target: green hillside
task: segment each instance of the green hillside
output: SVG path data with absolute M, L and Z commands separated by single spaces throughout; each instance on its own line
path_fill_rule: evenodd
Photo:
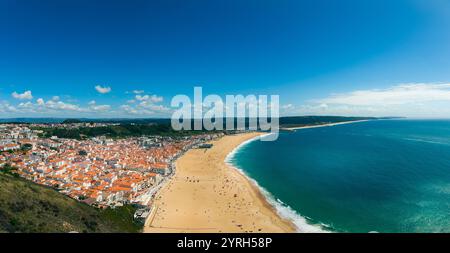
M 80 202 L 74 200 L 49 188 L 35 184 L 31 182 L 13 175 L 2 172 L 0 175 L 0 232 L 46 232 L 101 232 L 140 232 L 142 226 L 134 223 L 132 219 L 135 208 L 131 206 L 125 206 L 120 208 L 100 210 Z

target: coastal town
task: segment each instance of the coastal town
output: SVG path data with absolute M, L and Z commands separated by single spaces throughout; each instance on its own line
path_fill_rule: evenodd
M 98 208 L 114 207 L 126 204 L 136 204 L 149 207 L 153 198 L 160 187 L 175 171 L 174 161 L 185 152 L 192 148 L 203 147 L 206 142 L 220 137 L 223 133 L 214 133 L 183 136 L 148 136 L 117 138 L 109 138 L 105 136 L 97 136 L 81 140 L 61 138 L 56 136 L 42 137 L 43 131 L 31 128 L 29 124 L 2 124 L 0 128 L 0 168 L 7 166 L 15 168 L 18 175 L 39 184 L 50 187 L 72 198 Z M 51 125 L 51 127 L 78 127 L 73 124 Z M 139 216 L 146 211 L 140 211 Z

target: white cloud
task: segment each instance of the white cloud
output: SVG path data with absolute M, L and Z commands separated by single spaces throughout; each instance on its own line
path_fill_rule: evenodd
M 94 111 L 100 111 L 104 112 L 110 110 L 111 108 L 111 106 L 109 105 L 94 105 L 89 108 L 92 109 Z
M 133 90 L 132 93 L 136 94 L 140 94 L 144 93 L 144 90 Z
M 12 93 L 12 97 L 16 98 L 14 99 L 26 100 L 24 99 L 31 100 L 33 98 L 32 93 L 29 89 L 28 91 L 24 91 L 26 92 L 20 94 L 15 91 Z
M 135 96 L 136 100 L 141 101 L 147 100 L 149 97 L 148 95 L 143 96 L 139 95 L 137 95 Z
M 170 108 L 168 108 L 162 105 L 153 105 L 149 107 L 153 112 L 165 113 L 170 111 Z
M 103 87 L 99 85 L 98 85 L 94 87 L 96 88 L 94 89 L 98 90 L 96 91 L 102 94 L 105 94 L 111 92 L 111 88 L 109 87 Z
M 17 108 L 11 105 L 7 102 L 6 101 L 2 101 L 0 104 L 0 112 L 7 113 L 14 113 L 18 111 Z
M 307 103 L 295 108 L 291 108 L 283 115 L 322 115 L 365 116 L 395 116 L 418 117 L 450 117 L 450 83 L 410 83 L 397 85 L 384 89 L 378 89 L 358 90 L 345 93 L 334 94 L 324 98 L 312 100 Z
M 147 95 L 141 96 L 143 95 L 136 95 L 135 98 L 136 100 L 141 101 L 145 101 L 154 103 L 158 103 L 163 101 L 163 97 L 155 95 L 150 95 L 152 96 Z
M 38 98 L 34 104 L 32 101 L 22 102 L 14 106 L 5 101 L 0 101 L 0 113 L 8 113 L 8 116 L 38 115 L 47 116 L 52 116 L 56 115 L 61 116 L 69 115 L 80 116 L 80 113 L 84 114 L 95 113 L 98 115 L 97 113 L 110 113 L 111 105 L 98 105 L 95 101 L 91 101 L 87 107 L 80 107 L 79 105 L 62 101 L 56 100 L 53 98 L 50 100 L 46 101 L 42 98 Z
M 110 110 L 111 108 L 111 106 L 109 105 L 97 105 L 96 101 L 94 100 L 93 100 L 88 103 L 90 111 L 91 110 L 97 112 L 102 111 L 100 112 L 105 112 Z
M 42 98 L 38 98 L 40 99 L 37 99 L 37 104 L 40 105 L 44 105 L 45 103 L 43 99 Z
M 122 105 L 120 108 L 127 113 L 132 114 L 139 114 L 138 111 L 134 108 L 128 105 Z
M 25 108 L 30 109 L 34 106 L 33 105 L 29 100 L 28 102 L 22 103 L 21 103 L 17 106 L 20 108 Z
M 171 109 L 162 105 L 158 104 L 163 101 L 163 97 L 155 95 L 135 95 L 135 99 L 129 100 L 128 99 L 127 104 L 121 106 L 120 109 L 127 114 L 140 115 L 158 115 L 162 116 L 163 115 L 167 116 L 171 111 Z
M 295 107 L 291 104 L 285 104 L 287 105 L 283 105 L 282 104 L 281 109 L 287 110 L 292 109 Z
M 155 103 L 158 103 L 163 101 L 163 97 L 161 96 L 152 95 L 151 97 L 151 101 Z
M 414 83 L 412 84 L 403 84 L 391 87 L 387 89 L 361 90 L 341 94 L 337 94 L 323 99 L 317 101 L 324 104 L 339 104 L 359 106 L 377 106 L 396 105 L 414 103 L 418 103 L 434 101 L 450 101 L 450 84 L 436 84 Z
M 45 107 L 48 109 L 57 110 L 61 110 L 76 111 L 81 112 L 86 111 L 78 106 L 78 105 L 67 103 L 60 101 L 54 102 L 56 101 L 50 100 L 45 103 Z

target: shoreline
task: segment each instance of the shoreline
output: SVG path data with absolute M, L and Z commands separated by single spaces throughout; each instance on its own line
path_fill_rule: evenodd
M 242 148 L 252 142 L 258 140 L 262 137 L 271 133 L 262 133 L 262 134 L 253 138 L 243 142 L 234 148 L 226 157 L 225 162 L 230 168 L 235 170 L 242 174 L 260 196 L 264 202 L 266 202 L 270 207 L 280 218 L 285 220 L 289 222 L 293 225 L 295 229 L 293 232 L 298 233 L 326 233 L 330 232 L 325 229 L 326 226 L 324 224 L 320 225 L 315 225 L 308 223 L 307 219 L 289 206 L 274 196 L 267 190 L 263 187 L 254 179 L 250 176 L 242 169 L 232 163 L 231 159 L 233 159 L 234 155 Z
M 256 132 L 234 135 L 228 135 L 211 142 L 214 146 L 209 149 L 191 149 L 178 159 L 175 173 L 169 181 L 160 191 L 155 198 L 154 205 L 156 211 L 150 222 L 144 227 L 144 232 L 245 232 L 262 233 L 267 232 L 271 233 L 296 232 L 296 226 L 291 221 L 281 217 L 271 203 L 268 202 L 266 197 L 251 180 L 237 169 L 226 162 L 227 156 L 240 145 L 265 134 Z
M 214 146 L 209 149 L 190 149 L 176 161 L 176 171 L 160 190 L 157 194 L 153 206 L 155 210 L 150 222 L 144 226 L 144 232 L 220 232 L 252 232 L 260 233 L 267 232 L 271 233 L 288 232 L 311 232 L 315 233 L 328 232 L 325 227 L 308 223 L 306 218 L 276 198 L 268 191 L 259 185 L 257 181 L 250 177 L 241 169 L 232 164 L 231 160 L 238 150 L 250 143 L 270 133 L 258 132 L 249 132 L 225 136 L 210 142 Z M 294 131 L 300 129 L 316 128 L 368 121 L 370 120 L 358 120 L 317 125 L 287 128 L 280 128 Z M 238 195 L 244 195 L 241 200 L 237 199 Z
M 372 121 L 371 119 L 366 119 L 368 120 L 364 120 L 346 121 L 333 123 L 329 123 L 323 124 L 306 126 L 292 127 L 281 127 L 280 130 L 293 130 L 291 131 L 302 129 L 317 128 L 322 127 L 326 127 L 339 125 L 355 123 L 363 122 Z

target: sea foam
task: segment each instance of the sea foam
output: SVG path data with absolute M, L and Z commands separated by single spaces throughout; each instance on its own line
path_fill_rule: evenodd
M 307 221 L 307 217 L 302 216 L 288 205 L 283 202 L 279 199 L 274 197 L 270 192 L 263 187 L 259 185 L 257 181 L 250 177 L 244 170 L 240 168 L 232 162 L 234 157 L 239 150 L 250 143 L 271 134 L 270 133 L 259 136 L 253 138 L 243 142 L 235 148 L 229 153 L 225 159 L 226 163 L 238 171 L 242 174 L 252 183 L 258 188 L 265 198 L 268 203 L 272 206 L 281 217 L 286 219 L 292 222 L 295 226 L 297 232 L 302 233 L 326 233 L 331 231 L 327 230 L 328 225 L 324 224 L 319 224 L 315 225 L 311 224 Z

